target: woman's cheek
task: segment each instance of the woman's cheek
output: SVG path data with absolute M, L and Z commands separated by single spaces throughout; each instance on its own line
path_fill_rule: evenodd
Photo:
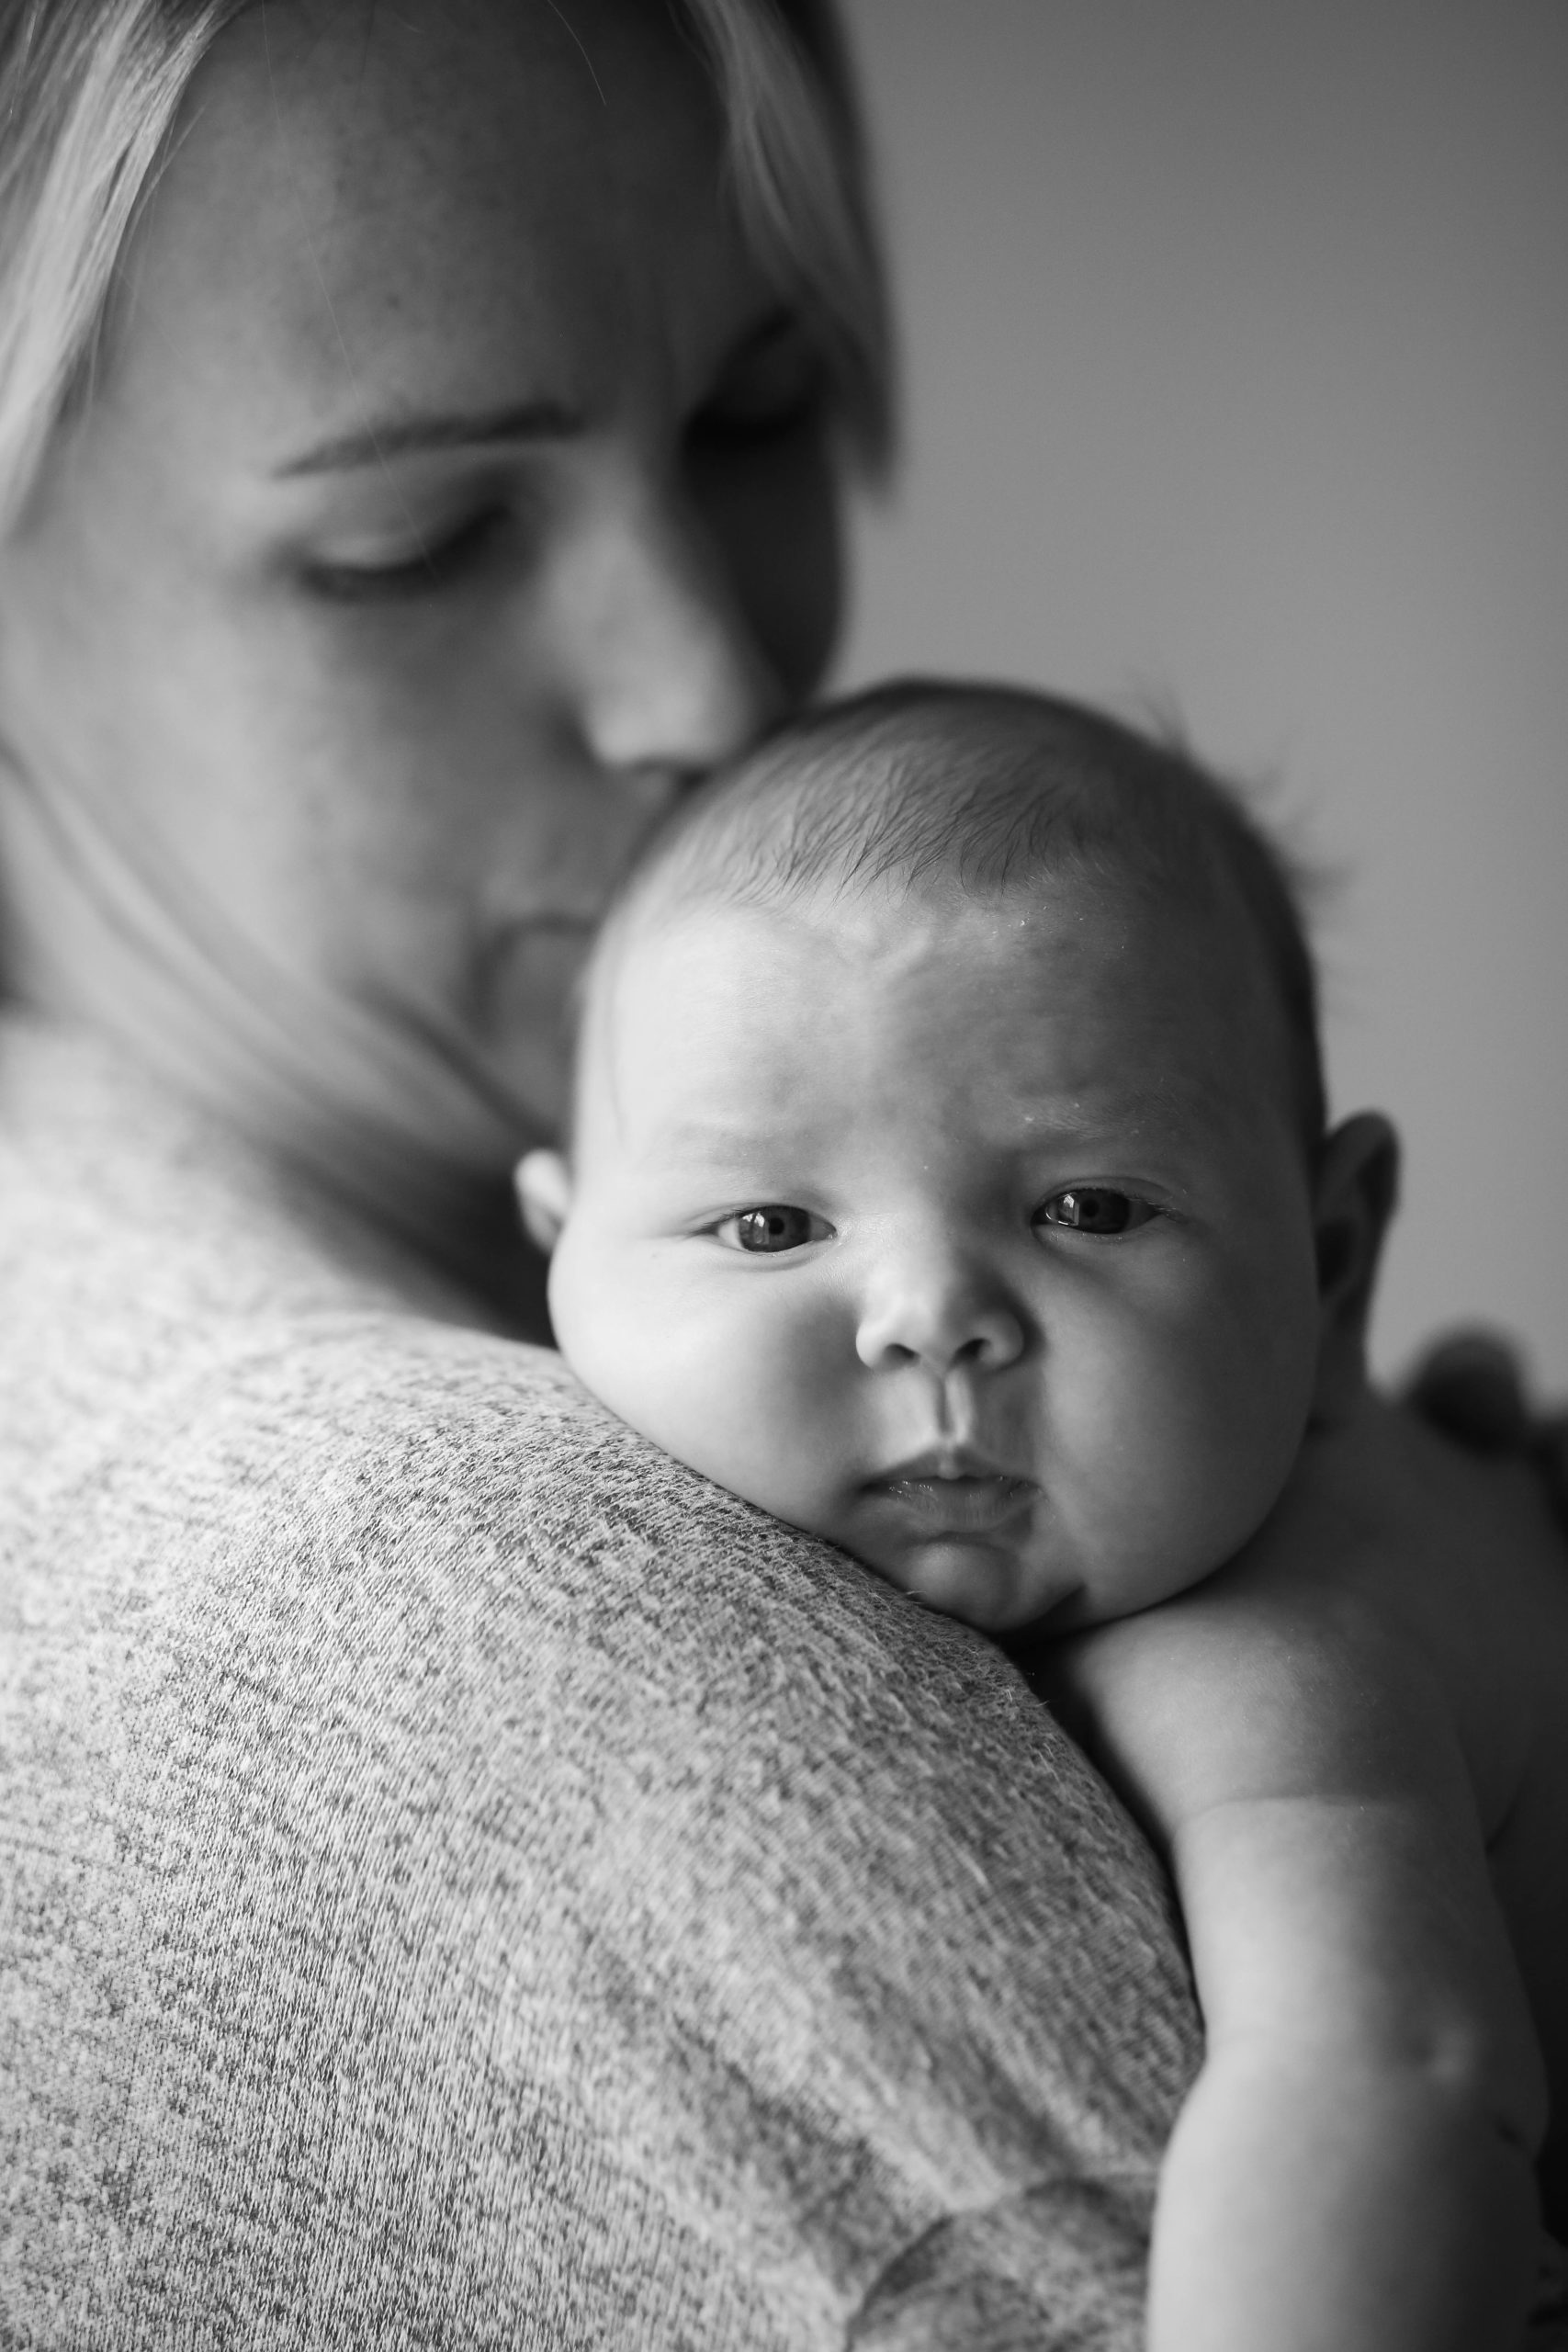
M 698 467 L 693 484 L 707 530 L 720 555 L 752 637 L 791 707 L 807 697 L 821 680 L 839 634 L 843 599 L 842 497 L 839 470 L 823 433 L 809 432 L 766 464 Z

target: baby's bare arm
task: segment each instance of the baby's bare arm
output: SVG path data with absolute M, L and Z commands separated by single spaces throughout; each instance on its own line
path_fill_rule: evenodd
M 1180 1894 L 1209 2041 L 1205 2065 L 1174 2134 L 1162 2179 L 1151 2274 L 1150 2352 L 1467 2352 L 1516 2342 L 1529 2301 L 1535 2212 L 1531 2158 L 1544 2127 L 1545 2088 L 1529 2018 L 1490 1887 L 1470 1781 L 1443 1696 L 1415 1657 L 1355 1594 L 1252 1566 L 1233 1567 L 1177 1601 L 1065 1644 L 1056 1669 L 1089 1715 L 1092 1745 L 1168 1855 Z

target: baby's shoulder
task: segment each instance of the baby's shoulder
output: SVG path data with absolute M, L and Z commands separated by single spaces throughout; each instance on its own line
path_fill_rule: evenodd
M 1278 1763 L 1316 1772 L 1367 1766 L 1397 1772 L 1401 1758 L 1450 1747 L 1463 1766 L 1489 1847 L 1510 1824 L 1548 1813 L 1558 1826 L 1568 1820 L 1568 1554 L 1526 1469 L 1479 1462 L 1393 1416 L 1379 1430 L 1377 1473 L 1332 1454 L 1304 1502 L 1269 1524 L 1237 1559 L 1163 1605 L 1077 1635 L 1058 1645 L 1044 1677 L 1067 1713 L 1078 1710 L 1091 1740 L 1130 1736 L 1182 1769 L 1190 1756 L 1212 1757 L 1213 1772 L 1252 1774 Z
M 1150 1812 L 1170 1818 L 1241 1797 L 1339 1787 L 1383 1772 L 1383 1753 L 1404 1723 L 1411 1751 L 1449 1736 L 1447 1701 L 1375 1595 L 1348 1580 L 1312 1575 L 1278 1557 L 1246 1555 L 1157 1606 L 1074 1634 L 1054 1646 L 1038 1677 L 1048 1698 L 1116 1778 L 1130 1775 L 1151 1792 Z
M 1489 1845 L 1495 1841 L 1529 1788 L 1549 1779 L 1568 1800 L 1568 1552 L 1532 1471 L 1523 1462 L 1495 1462 L 1466 1453 L 1447 1441 L 1402 1419 L 1398 1425 L 1412 1499 L 1408 1514 L 1394 1511 L 1341 1562 L 1327 1563 L 1324 1580 L 1353 1587 L 1364 1609 L 1440 1690 L 1456 1724 Z

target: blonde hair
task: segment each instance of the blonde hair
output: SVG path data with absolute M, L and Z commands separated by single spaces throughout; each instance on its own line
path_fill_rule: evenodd
M 157 175 L 182 101 L 198 65 L 221 30 L 259 0 L 0 0 L 0 531 L 20 514 L 56 425 L 91 380 L 95 356 L 125 243 Z M 716 81 L 727 126 L 728 168 L 741 224 L 761 266 L 819 341 L 851 449 L 870 471 L 885 463 L 891 439 L 889 332 L 884 279 L 867 194 L 865 163 L 852 80 L 829 0 L 680 0 L 694 38 Z
M 892 334 L 886 281 L 871 205 L 864 144 L 853 78 L 831 0 L 681 0 L 717 84 L 726 124 L 729 172 L 743 231 L 761 266 L 814 332 L 829 368 L 842 420 L 863 469 L 875 475 L 888 461 L 894 438 Z

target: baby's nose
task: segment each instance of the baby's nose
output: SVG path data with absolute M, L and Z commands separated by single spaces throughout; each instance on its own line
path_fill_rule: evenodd
M 885 1277 L 863 1309 L 856 1333 L 857 1354 L 869 1370 L 895 1369 L 918 1363 L 942 1376 L 964 1365 L 977 1370 L 999 1369 L 1016 1361 L 1025 1349 L 1022 1320 L 1000 1287 L 963 1268 L 929 1264 L 896 1270 Z

